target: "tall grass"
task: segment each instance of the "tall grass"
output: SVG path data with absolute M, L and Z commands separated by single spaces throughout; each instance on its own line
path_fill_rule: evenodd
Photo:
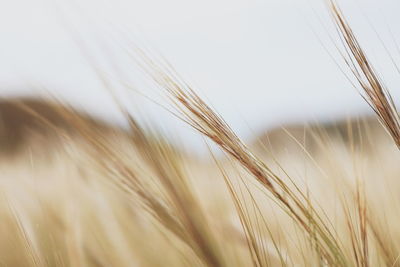
M 132 116 L 125 112 L 130 128 L 126 130 L 109 127 L 59 103 L 44 103 L 25 100 L 7 101 L 0 106 L 7 106 L 11 113 L 2 111 L 2 116 L 19 114 L 22 119 L 18 124 L 6 123 L 7 133 L 20 129 L 28 134 L 24 138 L 24 146 L 11 157 L 10 151 L 3 151 L 0 208 L 2 219 L 0 231 L 0 262 L 6 266 L 278 266 L 398 266 L 400 229 L 397 225 L 399 203 L 396 196 L 399 184 L 396 178 L 399 169 L 390 165 L 393 160 L 397 160 L 398 152 L 384 142 L 368 139 L 371 132 L 359 125 L 347 127 L 347 137 L 354 138 L 354 130 L 365 136 L 358 146 L 341 141 L 333 140 L 326 130 L 304 129 L 304 136 L 310 136 L 321 148 L 318 153 L 307 151 L 307 146 L 287 131 L 289 138 L 294 140 L 300 151 L 295 160 L 256 154 L 251 147 L 245 144 L 232 129 L 176 72 L 169 64 L 140 50 L 139 62 L 157 85 L 165 91 L 175 106 L 178 117 L 223 151 L 225 158 L 221 158 L 210 152 L 210 162 L 196 161 L 164 139 L 159 132 L 141 126 Z M 344 59 L 365 93 L 365 98 L 374 110 L 398 147 L 400 143 L 399 118 L 393 100 L 366 56 L 336 3 L 330 0 L 329 7 L 346 51 Z M 303 161 L 308 172 L 304 182 L 294 166 Z

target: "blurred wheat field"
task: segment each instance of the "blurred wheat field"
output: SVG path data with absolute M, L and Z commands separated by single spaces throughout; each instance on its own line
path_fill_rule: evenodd
M 0 213 L 0 265 L 5 266 L 400 266 L 399 179 L 400 120 L 395 104 L 384 84 L 368 59 L 335 2 L 329 0 L 331 13 L 344 47 L 343 59 L 354 76 L 362 95 L 378 116 L 354 118 L 336 122 L 286 126 L 268 131 L 246 145 L 222 118 L 167 64 L 137 48 L 141 65 L 150 78 L 166 93 L 176 108 L 174 114 L 204 137 L 209 146 L 212 142 L 224 155 L 215 154 L 211 148 L 207 157 L 200 157 L 176 145 L 161 133 L 140 125 L 132 115 L 122 110 L 129 125 L 127 129 L 115 127 L 51 99 L 13 98 L 0 100 Z
M 226 158 L 218 158 L 218 165 L 211 159 L 197 158 L 168 145 L 167 141 L 149 133 L 131 132 L 109 126 L 51 101 L 28 99 L 9 99 L 0 103 L 3 142 L 11 139 L 20 145 L 11 146 L 1 154 L 1 181 L 1 264 L 5 266 L 192 266 L 212 265 L 247 266 L 253 262 L 243 227 L 218 166 L 229 176 L 239 195 L 243 211 L 251 222 L 255 241 L 263 250 L 262 266 L 313 266 L 318 264 L 319 259 L 311 240 L 297 228 L 290 216 L 281 211 L 277 204 L 234 162 Z M 369 221 L 375 228 L 367 234 L 370 239 L 370 256 L 373 266 L 384 265 L 386 258 L 395 261 L 398 236 L 397 220 L 398 168 L 398 150 L 377 120 L 360 118 L 326 125 L 289 126 L 269 132 L 252 145 L 257 154 L 289 185 L 291 179 L 307 195 L 310 202 L 330 223 L 336 237 L 351 256 L 352 244 L 348 223 L 357 228 L 356 208 L 354 197 L 358 184 L 362 183 L 368 205 Z M 195 234 L 197 230 L 209 240 L 201 241 L 218 256 L 215 262 L 208 262 L 196 241 Z M 57 128 L 50 124 L 53 118 L 57 118 Z M 201 225 L 191 226 L 190 220 L 195 220 Z M 185 218 L 182 213 L 189 213 L 189 218 Z

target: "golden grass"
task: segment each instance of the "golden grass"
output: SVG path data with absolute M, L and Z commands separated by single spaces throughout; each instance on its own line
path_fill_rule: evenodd
M 361 46 L 352 30 L 340 9 L 334 0 L 330 0 L 330 7 L 332 15 L 341 38 L 343 42 L 346 53 L 342 54 L 345 61 L 365 93 L 364 97 L 378 116 L 389 132 L 398 146 L 400 146 L 400 119 L 396 107 L 390 94 L 384 83 L 375 70 Z
M 281 147 L 289 144 L 287 153 L 274 153 L 278 139 L 268 138 L 254 150 L 245 144 L 221 117 L 181 79 L 171 66 L 140 52 L 140 62 L 150 76 L 168 95 L 175 105 L 178 116 L 224 152 L 224 157 L 218 157 L 211 152 L 208 160 L 195 159 L 174 147 L 158 133 L 140 126 L 131 115 L 125 115 L 130 127 L 126 130 L 114 128 L 55 102 L 26 99 L 8 99 L 0 102 L 2 146 L 0 188 L 0 264 L 6 266 L 398 266 L 400 253 L 399 200 L 399 150 L 400 136 L 398 115 L 393 102 L 336 4 L 330 0 L 330 8 L 347 53 L 345 59 L 365 93 L 365 97 L 395 142 L 378 130 L 375 121 L 355 120 L 333 128 L 318 126 L 282 130 L 278 137 Z

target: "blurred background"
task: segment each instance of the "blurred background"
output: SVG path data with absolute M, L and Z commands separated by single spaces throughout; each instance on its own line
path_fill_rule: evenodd
M 213 106 L 242 137 L 251 138 L 270 128 L 291 123 L 299 123 L 340 119 L 370 113 L 368 106 L 351 83 L 352 79 L 336 47 L 341 45 L 323 0 L 107 0 L 56 1 L 44 0 L 15 0 L 3 2 L 0 12 L 0 96 L 19 95 L 48 96 L 55 97 L 115 124 L 124 124 L 115 102 L 114 94 L 134 115 L 149 121 L 169 133 L 180 136 L 184 143 L 195 144 L 192 131 L 163 108 L 171 108 L 161 89 L 155 87 L 135 61 L 135 47 L 145 48 L 167 59 L 182 77 L 210 102 Z M 398 99 L 399 72 L 392 60 L 399 62 L 398 33 L 400 2 L 393 0 L 339 0 L 343 10 L 378 70 L 394 97 Z

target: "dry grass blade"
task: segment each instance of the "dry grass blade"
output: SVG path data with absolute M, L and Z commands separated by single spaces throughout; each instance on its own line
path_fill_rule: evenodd
M 210 149 L 210 152 L 215 162 L 223 177 L 225 184 L 227 187 L 232 199 L 245 235 L 248 250 L 252 260 L 253 266 L 257 267 L 260 266 L 270 266 L 268 260 L 273 257 L 267 251 L 262 235 L 264 232 L 268 232 L 270 238 L 278 259 L 281 266 L 287 266 L 287 265 L 282 254 L 282 248 L 278 246 L 277 242 L 272 235 L 267 223 L 257 203 L 253 197 L 246 183 L 239 173 L 240 181 L 245 189 L 245 193 L 249 196 L 257 216 L 251 216 L 248 210 L 245 197 L 243 195 L 243 190 L 235 188 L 229 176 L 213 154 Z M 254 222 L 260 216 L 261 226 L 259 227 L 253 227 Z M 239 190 L 241 194 L 238 193 Z
M 356 37 L 352 29 L 346 20 L 342 12 L 337 4 L 334 0 L 329 0 L 330 8 L 331 13 L 345 49 L 347 53 L 342 53 L 345 61 L 365 93 L 363 96 L 378 116 L 392 137 L 398 147 L 400 148 L 400 118 L 392 98 L 385 85 L 372 65 Z
M 8 204 L 8 207 L 15 221 L 18 231 L 16 234 L 16 238 L 20 238 L 21 239 L 25 249 L 25 251 L 24 251 L 27 255 L 30 261 L 29 265 L 34 266 L 44 266 L 44 262 L 34 245 L 32 238 L 28 233 L 20 217 L 11 203 L 7 200 L 6 200 Z
M 322 258 L 332 265 L 345 266 L 347 261 L 339 243 L 333 234 L 315 210 L 310 211 L 310 207 L 307 203 L 307 197 L 295 185 L 295 191 L 269 168 L 265 163 L 255 156 L 234 132 L 225 121 L 204 102 L 175 72 L 168 64 L 159 64 L 145 53 L 141 53 L 141 59 L 146 70 L 161 88 L 166 90 L 179 111 L 183 115 L 182 119 L 203 135 L 207 137 L 233 158 L 251 174 L 266 190 L 272 194 L 279 204 L 288 215 L 295 220 L 302 229 L 311 236 L 315 234 L 317 236 L 316 241 L 318 246 L 321 250 Z

